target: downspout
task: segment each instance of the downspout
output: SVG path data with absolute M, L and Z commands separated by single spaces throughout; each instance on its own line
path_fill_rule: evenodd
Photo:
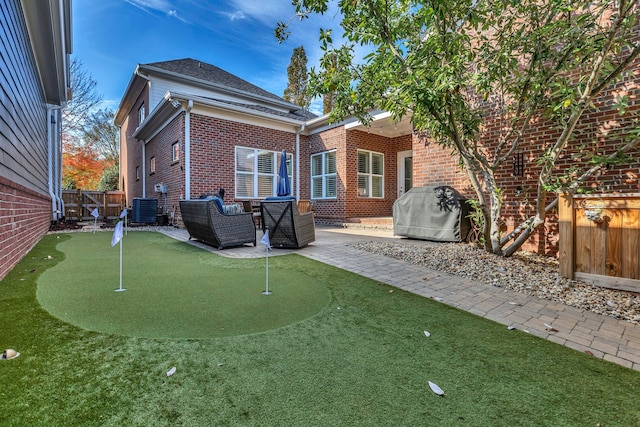
M 48 167 L 48 186 L 49 194 L 51 198 L 52 208 L 52 221 L 54 224 L 57 220 L 56 212 L 57 206 L 55 194 L 53 188 L 53 131 L 54 123 L 53 108 L 47 107 L 47 137 Z
M 62 152 L 63 150 L 61 140 L 62 142 L 62 107 L 56 108 L 56 123 L 54 137 L 55 139 L 54 146 L 56 157 L 54 157 L 54 192 L 57 202 L 57 207 L 56 211 L 58 215 L 58 219 L 63 219 L 65 210 L 64 201 L 62 197 Z
M 193 107 L 193 101 L 189 99 L 185 114 L 185 175 L 185 200 L 191 200 L 190 193 L 191 193 L 190 186 L 190 114 Z
M 60 107 L 51 107 L 47 106 L 47 133 L 48 181 L 48 191 L 51 198 L 51 202 L 52 214 L 51 219 L 54 224 L 61 216 L 61 212 L 60 208 L 61 202 L 57 194 L 57 189 L 54 185 L 54 178 L 59 175 L 55 173 L 55 169 L 58 169 L 59 160 L 58 157 L 58 134 L 57 130 L 58 120 L 54 112 L 60 109 Z
M 296 159 L 295 163 L 296 167 L 296 200 L 300 200 L 300 133 L 304 131 L 305 127 L 305 124 L 301 124 L 300 129 L 296 133 Z
M 142 159 L 141 171 L 142 177 L 142 198 L 146 198 L 146 145 L 146 141 L 142 139 L 142 151 L 141 149 Z

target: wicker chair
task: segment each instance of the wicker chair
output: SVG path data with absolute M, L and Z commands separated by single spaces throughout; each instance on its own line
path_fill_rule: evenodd
M 196 239 L 220 249 L 233 246 L 239 246 L 249 242 L 256 246 L 256 232 L 253 218 L 251 213 L 223 214 L 214 199 L 206 200 L 196 200 L 180 201 L 180 208 L 183 222 L 190 235 L 189 239 Z
M 315 237 L 314 214 L 311 212 L 303 214 L 299 213 L 295 199 L 291 198 L 268 198 L 261 203 L 261 207 L 262 225 L 263 231 L 268 228 L 269 232 L 269 238 L 271 245 L 275 248 L 300 248 L 314 241 Z

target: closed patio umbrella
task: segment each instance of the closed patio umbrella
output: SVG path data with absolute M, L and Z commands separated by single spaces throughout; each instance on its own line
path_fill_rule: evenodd
M 277 187 L 277 196 L 281 197 L 284 196 L 288 196 L 291 194 L 291 190 L 287 168 L 286 161 L 286 150 L 283 150 L 281 156 L 278 178 Z

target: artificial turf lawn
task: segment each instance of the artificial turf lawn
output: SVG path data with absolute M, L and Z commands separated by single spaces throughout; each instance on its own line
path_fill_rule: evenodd
M 316 314 L 330 302 L 328 287 L 302 272 L 273 268 L 269 270 L 270 296 L 262 294 L 266 289 L 266 264 L 264 260 L 250 267 L 236 268 L 210 264 L 210 254 L 192 246 L 169 240 L 159 233 L 130 233 L 123 242 L 123 292 L 113 292 L 119 285 L 119 250 L 110 246 L 111 233 L 84 233 L 75 235 L 73 239 L 59 244 L 58 249 L 65 254 L 65 262 L 49 269 L 39 278 L 37 295 L 39 303 L 55 317 L 88 330 L 137 337 L 160 338 L 209 338 L 266 331 L 296 322 Z
M 0 362 L 0 422 L 4 425 L 273 425 L 336 426 L 340 425 L 519 426 L 627 426 L 640 425 L 640 410 L 636 400 L 640 390 L 639 373 L 500 325 L 421 297 L 397 290 L 390 294 L 391 287 L 293 254 L 270 258 L 270 269 L 302 272 L 330 289 L 331 301 L 315 316 L 266 332 L 209 339 L 160 339 L 138 338 L 87 331 L 54 318 L 39 306 L 36 299 L 37 280 L 47 268 L 65 265 L 63 254 L 55 249 L 56 244 L 76 236 L 46 236 L 0 284 L 0 348 L 13 347 L 22 353 L 18 359 Z M 264 260 L 230 260 L 205 252 L 193 253 L 213 268 L 250 269 L 263 265 Z M 446 391 L 442 398 L 429 391 L 427 381 L 433 381 Z M 158 238 L 155 245 L 175 245 L 169 238 Z M 178 369 L 172 377 L 165 374 L 174 365 Z M 176 266 L 176 274 L 190 275 Z M 429 330 L 432 336 L 426 339 L 422 330 Z

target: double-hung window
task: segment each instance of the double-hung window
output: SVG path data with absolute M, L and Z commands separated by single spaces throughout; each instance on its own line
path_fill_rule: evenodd
M 370 151 L 358 150 L 357 156 L 358 162 L 357 166 L 358 170 L 357 180 L 358 184 L 358 196 L 366 198 L 380 198 L 384 197 L 384 156 L 383 154 Z
M 275 195 L 277 191 L 277 179 L 279 167 L 279 162 L 281 158 L 281 152 L 243 147 L 236 146 L 235 151 L 235 198 L 263 198 Z M 290 185 L 292 181 L 293 161 L 293 157 L 291 153 L 287 153 L 287 168 Z
M 150 174 L 154 174 L 156 171 L 156 161 L 155 156 L 152 156 L 150 159 L 149 166 Z
M 336 198 L 337 195 L 336 150 L 315 154 L 311 156 L 311 199 L 317 199 Z

